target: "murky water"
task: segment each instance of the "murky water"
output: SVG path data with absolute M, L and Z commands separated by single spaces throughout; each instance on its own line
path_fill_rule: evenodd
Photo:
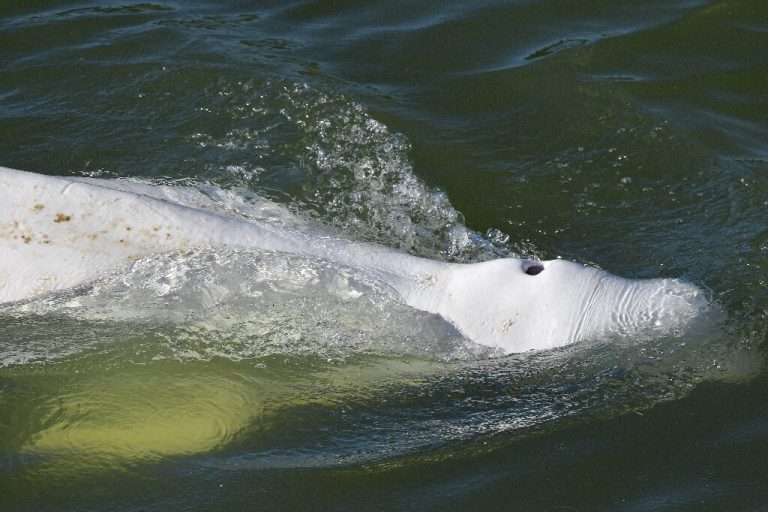
M 439 318 L 411 309 L 342 265 L 256 250 L 208 248 L 151 256 L 76 289 L 0 308 L 0 507 L 4 510 L 262 509 L 363 510 L 753 510 L 768 504 L 768 409 L 765 372 L 768 161 L 766 6 L 756 1 L 616 2 L 244 2 L 111 4 L 103 2 L 6 2 L 0 6 L 0 165 L 55 175 L 87 176 L 199 190 L 201 201 L 225 214 L 382 244 L 430 258 L 469 263 L 509 255 L 572 259 L 632 278 L 679 277 L 706 288 L 715 307 L 710 317 L 685 333 L 649 340 L 624 339 L 504 357 L 472 345 Z

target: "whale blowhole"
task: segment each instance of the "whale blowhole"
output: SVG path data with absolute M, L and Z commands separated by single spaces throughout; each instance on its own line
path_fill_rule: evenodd
M 539 274 L 544 271 L 544 265 L 538 262 L 526 262 L 524 265 L 523 270 L 526 274 L 531 276 L 535 276 Z

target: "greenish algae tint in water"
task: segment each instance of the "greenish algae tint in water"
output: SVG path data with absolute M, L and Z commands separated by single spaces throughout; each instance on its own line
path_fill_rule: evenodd
M 768 375 L 766 371 L 768 232 L 768 4 L 756 0 L 611 2 L 607 1 L 341 2 L 299 0 L 274 2 L 3 2 L 0 6 L 0 165 L 53 175 L 92 176 L 199 188 L 214 207 L 270 223 L 379 243 L 431 258 L 470 263 L 507 255 L 576 260 L 631 278 L 676 277 L 708 289 L 715 308 L 695 329 L 656 340 L 622 339 L 504 357 L 471 345 L 441 320 L 414 310 L 329 263 L 256 251 L 210 248 L 148 257 L 85 286 L 21 304 L 0 305 L 0 510 L 758 510 L 768 507 Z

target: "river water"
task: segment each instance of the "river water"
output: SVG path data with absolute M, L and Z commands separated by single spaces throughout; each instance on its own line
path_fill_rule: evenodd
M 508 255 L 573 259 L 631 278 L 674 277 L 696 283 L 711 295 L 712 315 L 696 329 L 656 340 L 623 339 L 503 357 L 477 348 L 436 319 L 374 292 L 355 300 L 329 292 L 324 283 L 355 279 L 340 268 L 265 251 L 207 248 L 149 257 L 79 289 L 0 309 L 0 510 L 761 510 L 768 507 L 768 381 L 766 362 L 768 237 L 768 2 L 752 0 L 610 2 L 594 0 L 376 2 L 333 0 L 122 3 L 11 1 L 0 3 L 0 165 L 54 175 L 89 176 L 197 188 L 219 207 L 279 224 L 296 224 L 447 261 L 472 262 Z

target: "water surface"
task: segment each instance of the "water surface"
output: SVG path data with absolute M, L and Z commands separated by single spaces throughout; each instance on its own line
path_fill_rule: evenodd
M 606 1 L 359 2 L 298 0 L 275 2 L 4 2 L 0 8 L 0 165 L 54 175 L 92 176 L 198 188 L 215 207 L 237 214 L 383 244 L 431 258 L 468 262 L 508 255 L 576 260 L 631 278 L 676 277 L 707 288 L 719 313 L 689 332 L 663 339 L 586 343 L 553 351 L 500 357 L 470 344 L 440 322 L 356 281 L 342 268 L 265 252 L 210 248 L 146 258 L 91 285 L 0 310 L 0 507 L 4 510 L 755 510 L 768 504 L 768 408 L 765 373 L 768 141 L 768 4 L 755 0 L 610 2 Z M 328 283 L 368 291 L 358 301 Z

